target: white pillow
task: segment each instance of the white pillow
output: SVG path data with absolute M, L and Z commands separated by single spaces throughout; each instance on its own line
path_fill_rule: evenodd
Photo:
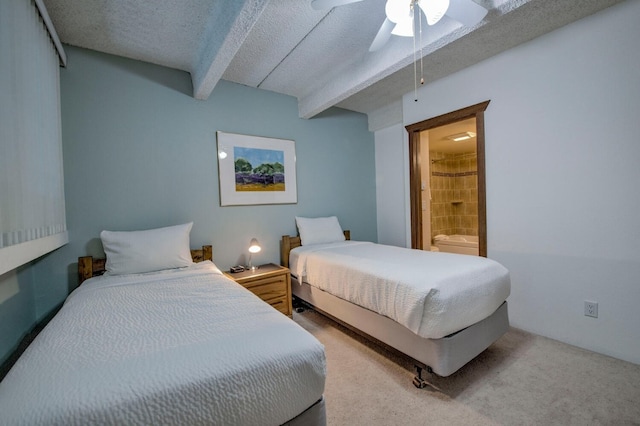
M 186 224 L 149 230 L 125 232 L 102 231 L 100 235 L 106 256 L 106 271 L 113 275 L 141 273 L 188 266 L 193 264 L 190 249 L 190 232 L 193 222 Z
M 329 217 L 311 218 L 295 217 L 302 245 L 307 245 L 336 242 L 345 240 L 345 236 L 336 216 Z

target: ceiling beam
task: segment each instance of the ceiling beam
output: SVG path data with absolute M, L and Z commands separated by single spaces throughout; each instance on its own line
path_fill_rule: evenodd
M 425 42 L 422 49 L 425 85 L 520 44 L 547 33 L 619 2 L 619 0 L 495 0 L 496 5 L 481 23 L 472 28 L 465 27 L 449 28 L 432 39 Z M 394 45 L 398 38 L 392 37 L 384 48 L 366 58 L 341 76 L 336 76 L 316 90 L 298 101 L 299 114 L 300 118 L 311 118 L 333 105 L 365 113 L 374 111 L 412 91 L 414 86 L 413 56 L 400 45 Z M 442 31 L 444 20 L 435 27 L 430 27 L 427 38 L 434 36 L 434 30 Z M 396 50 L 396 55 L 386 53 L 391 50 Z
M 383 48 L 378 51 L 369 53 L 358 62 L 353 65 L 348 73 L 343 72 L 338 75 L 334 75 L 327 83 L 305 97 L 299 99 L 299 117 L 304 118 L 310 118 L 379 82 L 414 63 L 414 50 L 412 38 L 392 37 Z M 459 23 L 451 20 L 443 20 L 423 41 L 422 55 L 426 56 L 465 34 L 469 29 L 461 28 Z
M 207 24 L 193 69 L 191 74 L 195 99 L 205 100 L 208 98 L 252 28 L 259 19 L 269 0 L 245 0 L 244 2 L 232 1 L 218 1 L 212 10 Z

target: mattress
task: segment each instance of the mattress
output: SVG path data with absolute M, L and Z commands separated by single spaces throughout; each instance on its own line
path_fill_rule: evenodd
M 313 336 L 244 288 L 222 275 L 213 263 L 206 261 L 184 269 L 147 274 L 93 278 L 86 281 L 68 297 L 62 308 L 28 348 L 0 384 L 0 424 L 186 424 L 279 425 L 295 417 L 322 398 L 326 373 L 324 348 Z
M 338 297 L 392 319 L 422 337 L 436 339 L 444 337 L 472 325 L 494 313 L 510 294 L 510 279 L 508 270 L 499 263 L 487 258 L 446 253 L 423 251 L 358 241 L 341 242 L 298 247 L 290 251 L 290 269 L 297 278 Z

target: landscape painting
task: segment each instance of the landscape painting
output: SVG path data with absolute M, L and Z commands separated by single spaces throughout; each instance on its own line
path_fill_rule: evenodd
M 235 185 L 237 191 L 285 191 L 285 181 L 284 152 L 279 150 L 274 150 L 254 148 L 234 147 Z
M 218 168 L 220 192 L 220 206 L 227 206 L 263 204 L 289 204 L 297 202 L 296 170 L 295 141 L 291 140 L 236 134 L 217 131 L 218 153 Z

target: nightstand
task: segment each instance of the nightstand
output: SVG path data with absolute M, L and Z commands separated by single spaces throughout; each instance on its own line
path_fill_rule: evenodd
M 269 264 L 261 265 L 254 271 L 249 270 L 237 273 L 224 272 L 225 275 L 243 286 L 258 296 L 273 307 L 291 318 L 292 316 L 291 282 L 290 269 L 271 263 Z

